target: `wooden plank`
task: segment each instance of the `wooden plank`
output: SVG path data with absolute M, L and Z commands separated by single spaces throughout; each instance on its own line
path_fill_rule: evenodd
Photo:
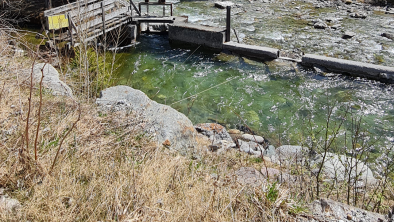
M 73 18 L 76 17 L 78 17 L 80 15 L 87 14 L 91 16 L 94 16 L 101 13 L 101 3 L 103 2 L 98 2 L 100 3 L 96 3 L 86 6 L 88 7 L 82 7 L 78 9 L 71 10 L 70 13 Z M 111 8 L 115 7 L 115 4 L 116 0 L 106 0 L 108 1 L 104 1 L 104 6 L 106 6 L 106 10 L 110 10 Z M 109 6 L 110 5 L 112 6 Z
M 142 23 L 174 23 L 174 20 L 168 19 L 158 19 L 154 20 L 150 19 L 141 19 L 137 20 L 137 22 Z
M 127 18 L 126 21 L 121 22 L 114 26 L 108 29 L 107 28 L 107 32 L 112 31 L 114 29 L 119 27 L 120 26 L 128 23 Z M 91 41 L 101 35 L 101 33 L 100 35 L 101 30 L 96 31 L 99 33 L 85 39 L 84 42 L 88 42 Z
M 107 20 L 106 25 L 109 28 L 115 25 L 119 22 L 120 23 L 124 21 L 128 20 L 128 17 L 117 17 L 110 20 Z M 101 26 L 91 27 L 88 31 L 85 31 L 86 35 L 86 36 L 91 37 L 89 36 L 95 35 L 100 32 L 102 32 Z
M 99 18 L 95 18 L 94 20 L 84 23 L 78 26 L 81 28 L 78 30 L 83 31 L 90 27 L 95 26 L 102 23 L 102 19 L 101 17 Z M 127 12 L 129 8 L 125 7 L 120 9 L 119 10 L 106 15 L 105 14 L 106 19 L 110 20 L 111 19 Z M 89 27 L 86 27 L 87 25 Z M 83 27 L 84 25 L 85 27 Z
M 96 34 L 99 32 L 103 33 L 102 32 L 102 24 L 99 24 L 95 26 L 84 27 L 87 28 L 82 32 L 80 33 L 83 33 L 83 36 L 79 36 L 79 38 L 86 38 Z M 106 26 L 109 27 L 112 25 L 117 23 L 118 22 L 129 21 L 129 16 L 125 16 L 121 15 L 120 17 L 116 17 L 108 20 L 106 18 Z M 74 32 L 73 32 L 74 34 L 76 33 Z
M 78 28 L 79 29 L 75 29 L 81 33 L 86 31 L 87 30 L 97 28 L 94 26 L 99 26 L 101 27 L 102 22 L 102 18 L 100 17 L 93 20 L 86 22 L 81 22 L 78 24 L 77 22 Z M 107 20 L 111 20 L 113 18 L 117 16 L 128 17 L 126 18 L 130 17 L 129 13 L 128 12 L 130 11 L 126 11 L 127 7 L 126 7 L 121 10 L 120 12 L 119 10 L 110 14 L 107 14 L 106 17 Z M 73 31 L 73 34 L 75 34 L 75 31 Z
M 61 6 L 51 9 L 44 11 L 44 16 L 48 16 L 53 15 L 64 13 L 70 10 L 72 10 L 79 7 L 82 7 L 89 4 L 101 0 L 80 0 L 80 1 L 72 3 L 71 3 Z

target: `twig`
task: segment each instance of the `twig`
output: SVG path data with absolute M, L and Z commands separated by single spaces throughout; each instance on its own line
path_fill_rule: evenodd
M 78 119 L 74 122 L 72 126 L 63 137 L 61 140 L 60 144 L 52 164 L 51 169 L 50 169 L 48 174 L 51 175 L 51 173 L 55 165 L 60 151 L 63 143 L 65 139 L 69 134 L 75 127 L 78 122 L 79 122 L 81 115 L 81 108 L 79 102 L 78 104 Z
M 33 75 L 35 60 L 34 60 L 32 65 L 30 77 L 30 93 L 28 99 L 29 103 L 27 116 L 26 123 L 25 132 L 26 148 L 26 152 L 28 152 L 29 144 L 29 121 L 31 109 L 32 92 L 33 88 Z M 23 153 L 23 145 L 22 148 L 21 153 Z
M 246 186 L 244 186 L 237 194 L 230 202 L 222 211 L 220 215 L 222 215 L 226 209 L 230 206 L 232 202 L 236 199 Z
M 3 87 L 1 92 L 0 93 L 0 105 L 1 103 L 1 102 L 4 90 L 6 82 L 4 81 Z
M 46 62 L 41 70 L 42 76 L 40 82 L 40 99 L 39 104 L 38 117 L 38 121 L 37 125 L 36 134 L 34 145 L 35 157 L 35 161 L 37 161 L 37 147 L 38 137 L 40 126 L 41 118 L 42 100 L 42 85 L 44 77 L 44 69 L 46 65 Z

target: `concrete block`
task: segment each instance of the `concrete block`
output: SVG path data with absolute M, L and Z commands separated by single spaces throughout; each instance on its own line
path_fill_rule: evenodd
M 274 59 L 278 58 L 279 51 L 280 50 L 266 47 L 248 45 L 239 43 L 231 42 L 227 42 L 223 44 L 223 48 L 224 50 L 228 50 L 236 53 L 242 55 L 249 57 L 253 57 L 255 58 L 264 60 L 269 59 Z
M 361 77 L 367 78 L 389 83 L 394 83 L 394 67 L 383 66 L 347 60 L 328 57 L 310 54 L 307 54 L 302 57 L 302 64 L 306 66 L 319 65 L 324 67 L 330 71 L 348 74 L 352 76 Z
M 205 46 L 211 48 L 218 49 L 222 49 L 225 36 L 225 29 L 213 27 L 194 24 L 184 23 L 176 23 L 169 25 L 169 41 L 175 41 L 192 44 Z

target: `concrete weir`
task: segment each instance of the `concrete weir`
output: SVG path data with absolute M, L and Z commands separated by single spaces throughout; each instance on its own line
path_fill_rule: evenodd
M 378 80 L 382 82 L 390 83 L 394 83 L 394 67 L 390 67 L 371 64 L 353 61 L 328 57 L 310 54 L 307 54 L 302 57 L 302 64 L 306 66 L 320 65 L 324 67 L 330 71 L 349 74 L 349 75 L 359 77 L 363 77 L 371 79 Z
M 187 23 L 175 23 L 170 25 L 169 26 L 168 35 L 170 41 L 177 41 L 191 44 L 200 45 L 216 49 L 222 49 L 225 36 L 225 28 L 220 28 L 200 25 Z
M 265 47 L 249 45 L 232 42 L 227 42 L 223 44 L 223 48 L 224 50 L 228 50 L 235 53 L 247 56 L 248 57 L 252 57 L 258 59 L 264 60 L 271 59 L 277 59 L 279 54 L 279 50 L 277 49 Z

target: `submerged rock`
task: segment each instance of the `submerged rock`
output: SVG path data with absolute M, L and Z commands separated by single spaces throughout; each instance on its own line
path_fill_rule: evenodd
M 318 22 L 314 24 L 314 28 L 317 29 L 324 29 L 328 27 L 326 23 L 322 22 Z
M 158 145 L 165 144 L 168 148 L 179 151 L 182 155 L 188 153 L 190 149 L 197 146 L 197 132 L 194 128 L 192 123 L 185 115 L 166 105 L 160 104 L 148 98 L 142 91 L 126 86 L 116 86 L 105 89 L 101 93 L 101 97 L 96 100 L 97 104 L 103 107 L 111 109 L 119 109 L 132 110 L 141 116 L 141 121 L 144 121 L 145 126 L 143 130 L 154 137 Z
M 357 12 L 358 13 L 352 13 L 351 12 L 350 17 L 355 18 L 359 18 L 363 19 L 367 18 L 367 15 L 366 14 Z
M 349 39 L 355 36 L 356 34 L 356 33 L 348 31 L 347 31 L 343 34 L 342 38 L 345 39 Z
M 384 37 L 388 38 L 389 39 L 394 40 L 394 34 L 388 33 L 382 33 L 381 36 Z

